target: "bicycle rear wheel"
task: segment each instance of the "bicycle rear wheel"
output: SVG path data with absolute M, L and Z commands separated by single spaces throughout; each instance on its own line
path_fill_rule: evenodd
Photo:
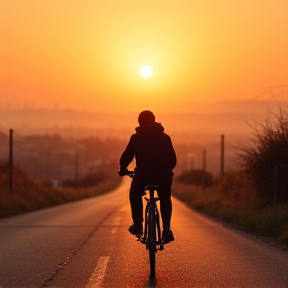
M 152 211 L 152 206 L 149 210 L 149 221 L 148 234 L 149 252 L 150 271 L 150 277 L 155 277 L 155 263 L 156 245 L 156 235 L 155 216 L 155 211 Z

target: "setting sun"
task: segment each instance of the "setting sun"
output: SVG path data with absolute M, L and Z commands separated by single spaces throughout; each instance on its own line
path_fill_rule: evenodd
M 42 0 L 0 0 L 0 64 L 0 107 L 25 108 L 25 107 L 52 108 L 113 112 L 121 110 L 137 112 L 145 106 L 155 111 L 171 113 L 177 111 L 190 113 L 197 102 L 203 102 L 203 109 L 207 103 L 230 100 L 245 101 L 251 99 L 269 88 L 288 85 L 288 36 L 288 0 L 261 1 L 221 0 L 142 1 L 124 0 L 120 1 Z
M 153 70 L 150 66 L 144 65 L 146 66 L 142 66 L 140 70 L 140 73 L 142 77 L 146 78 L 150 78 L 153 74 Z

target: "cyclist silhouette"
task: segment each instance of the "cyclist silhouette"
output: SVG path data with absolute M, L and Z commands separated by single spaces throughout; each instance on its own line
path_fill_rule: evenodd
M 164 131 L 164 127 L 159 123 L 155 122 L 155 115 L 150 111 L 146 110 L 139 113 L 138 121 L 140 126 L 135 129 L 136 133 L 132 135 L 129 142 L 120 159 L 120 169 L 118 173 L 121 176 L 127 175 L 127 168 L 135 156 L 136 162 L 135 174 L 132 180 L 129 195 L 133 223 L 128 230 L 133 235 L 143 234 L 143 208 L 142 197 L 144 193 L 144 187 L 151 184 L 159 185 L 160 189 L 158 195 L 160 199 L 160 208 L 163 225 L 163 236 L 164 244 L 174 240 L 174 236 L 170 228 L 170 224 L 172 212 L 171 192 L 172 178 L 174 174 L 172 171 L 176 165 L 176 155 L 170 137 Z

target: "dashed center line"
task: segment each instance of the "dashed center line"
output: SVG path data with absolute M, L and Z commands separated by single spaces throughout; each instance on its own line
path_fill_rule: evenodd
M 95 269 L 91 275 L 87 284 L 85 287 L 86 288 L 101 288 L 104 280 L 105 273 L 110 257 L 108 256 L 103 256 L 99 258 L 97 265 Z M 114 222 L 113 225 L 118 226 L 120 222 L 121 218 L 120 216 L 114 218 Z M 118 227 L 113 227 L 111 231 L 111 234 L 116 234 L 118 231 Z
M 87 286 L 86 284 L 85 288 L 100 288 L 102 285 L 104 278 L 107 265 L 110 258 L 109 256 L 103 256 L 99 258 L 98 263 L 89 280 Z
M 113 234 L 117 233 L 118 229 L 119 228 L 113 228 L 111 232 L 111 234 Z
M 120 222 L 121 218 L 122 217 L 117 216 L 119 217 L 116 217 L 114 223 L 112 223 L 116 226 L 118 226 Z M 118 229 L 117 227 L 114 227 L 111 232 L 111 234 L 113 234 L 117 233 Z

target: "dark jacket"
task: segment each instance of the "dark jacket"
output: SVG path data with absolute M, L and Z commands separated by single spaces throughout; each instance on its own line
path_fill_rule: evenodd
M 172 171 L 176 165 L 176 155 L 170 138 L 164 131 L 163 126 L 159 123 L 155 123 L 152 124 L 142 125 L 136 128 L 136 133 L 132 135 L 128 144 L 120 159 L 120 169 L 125 170 L 135 157 L 136 161 L 136 172 L 156 170 L 161 170 Z

